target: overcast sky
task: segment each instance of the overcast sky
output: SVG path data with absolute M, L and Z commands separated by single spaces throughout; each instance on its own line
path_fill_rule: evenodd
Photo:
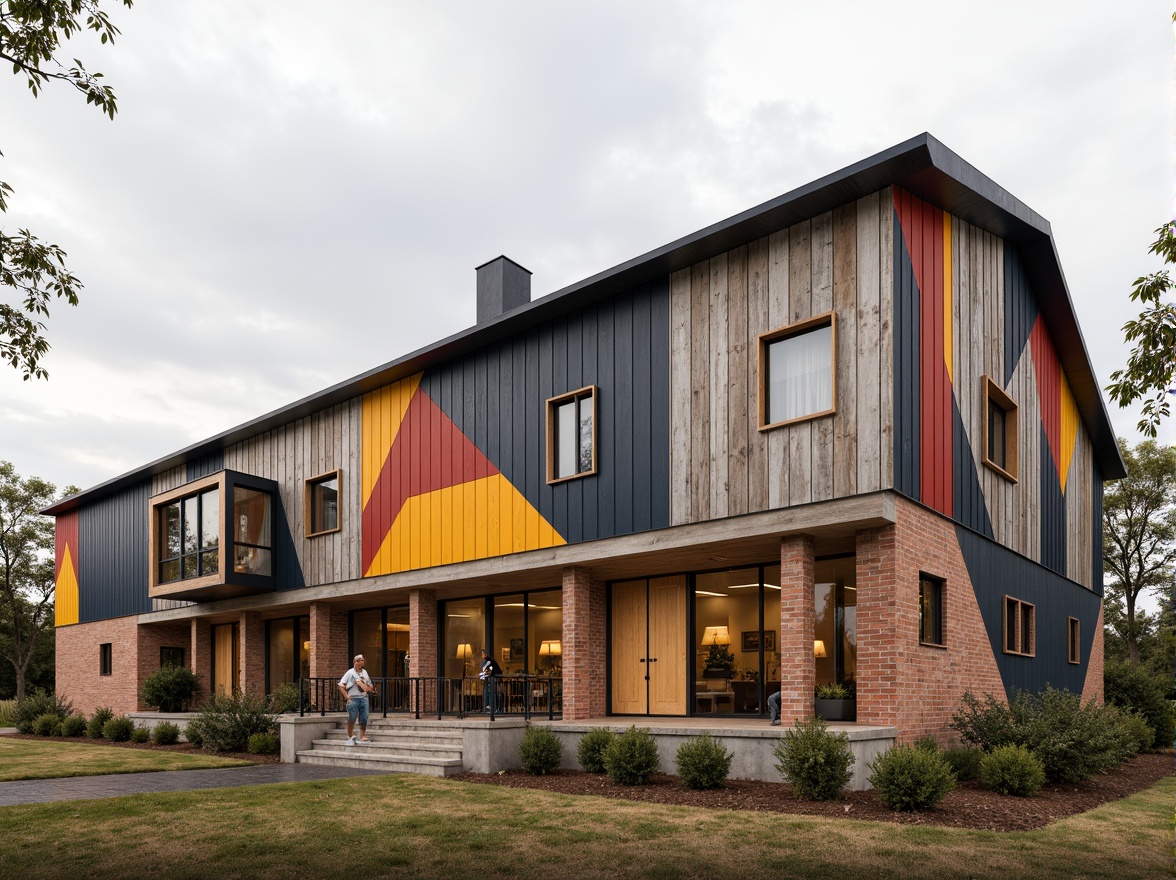
M 142 0 L 132 10 L 110 7 L 122 35 L 112 48 L 83 33 L 61 53 L 103 73 L 118 95 L 120 112 L 112 123 L 62 84 L 32 99 L 22 79 L 0 70 L 0 177 L 15 188 L 4 228 L 24 227 L 64 248 L 85 287 L 80 308 L 55 307 L 50 322 L 49 382 L 22 382 L 14 370 L 0 370 L 0 454 L 22 473 L 87 488 L 474 324 L 475 266 L 503 253 L 533 271 L 533 297 L 551 292 L 927 131 L 1049 220 L 1097 377 L 1104 386 L 1127 356 L 1119 329 L 1134 313 L 1127 296 L 1134 278 L 1159 266 L 1145 251 L 1173 208 L 1173 38 L 1169 3 L 995 0 L 985 3 L 610 2 L 593 4 L 500 2 L 342 3 Z M 1110 409 L 1117 431 L 1134 439 L 1137 415 Z

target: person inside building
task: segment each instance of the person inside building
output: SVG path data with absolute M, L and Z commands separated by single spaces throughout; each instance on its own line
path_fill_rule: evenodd
M 495 678 L 502 674 L 502 667 L 493 659 L 487 648 L 482 648 L 481 653 L 482 659 L 480 677 L 484 682 L 484 712 L 491 712 L 494 704 Z

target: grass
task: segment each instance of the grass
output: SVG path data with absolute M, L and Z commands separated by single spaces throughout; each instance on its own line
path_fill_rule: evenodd
M 0 781 L 4 781 L 158 771 L 215 768 L 248 765 L 247 761 L 197 754 L 184 754 L 158 750 L 135 749 L 74 743 L 18 739 L 0 736 Z
M 579 878 L 636 877 L 670 880 L 701 877 L 846 878 L 1008 878 L 1128 880 L 1161 876 L 1170 868 L 1170 822 L 1176 779 L 1170 778 L 1135 796 L 1032 832 L 1000 833 L 755 813 L 739 813 L 556 794 L 405 775 L 383 776 L 2 808 L 0 812 L 0 860 L 9 876 L 136 878 L 158 873 L 171 878 L 275 878 L 337 876 Z M 66 829 L 68 842 L 46 851 L 46 829 Z

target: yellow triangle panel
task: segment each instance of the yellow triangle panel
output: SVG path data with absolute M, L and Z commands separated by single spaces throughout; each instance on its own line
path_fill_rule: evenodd
M 77 577 L 69 546 L 64 549 L 63 561 L 56 581 L 55 608 L 55 626 L 61 626 L 79 623 L 79 593 Z

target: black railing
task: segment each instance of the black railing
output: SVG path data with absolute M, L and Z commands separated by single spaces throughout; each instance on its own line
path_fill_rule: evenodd
M 475 677 L 452 678 L 416 677 L 371 678 L 376 691 L 368 695 L 370 712 L 385 717 L 389 715 L 408 715 L 415 718 L 488 716 L 492 720 L 498 716 L 553 719 L 562 714 L 562 679 L 557 677 L 501 676 L 485 681 Z M 346 702 L 335 678 L 301 678 L 299 715 L 346 711 Z

